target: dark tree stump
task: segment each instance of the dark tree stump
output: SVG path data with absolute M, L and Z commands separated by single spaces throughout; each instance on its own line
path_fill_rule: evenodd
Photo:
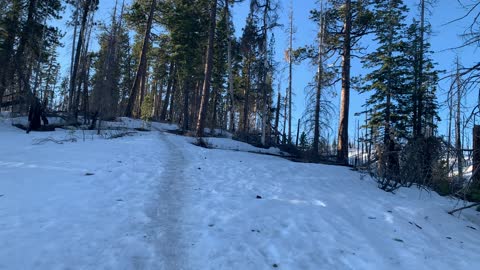
M 48 126 L 48 122 L 49 123 L 44 110 L 41 104 L 39 98 L 35 97 L 31 105 L 29 110 L 28 121 L 29 121 L 28 126 L 26 131 L 28 133 L 33 130 L 34 131 L 41 131 L 43 130 L 42 125 L 42 120 L 44 125 L 44 126 Z

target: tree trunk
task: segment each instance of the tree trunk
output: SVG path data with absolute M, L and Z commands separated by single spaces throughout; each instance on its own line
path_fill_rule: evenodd
M 74 113 L 75 114 L 79 107 L 75 108 L 75 104 L 74 99 L 77 79 L 77 75 L 79 67 L 81 54 L 85 36 L 86 34 L 86 25 L 90 8 L 92 4 L 92 0 L 87 0 L 84 4 L 83 11 L 81 19 L 80 33 L 76 47 L 75 59 L 74 60 L 73 67 L 70 79 L 70 87 L 69 94 L 70 92 L 69 101 L 69 109 L 70 113 Z M 75 121 L 77 120 L 75 117 Z
M 153 17 L 156 6 L 156 0 L 152 0 L 150 7 L 149 16 L 147 22 L 141 53 L 140 60 L 132 88 L 130 92 L 130 96 L 128 102 L 125 112 L 125 117 L 132 117 L 134 112 L 135 102 L 137 100 L 137 96 L 139 91 L 142 86 L 141 83 L 145 80 L 147 67 L 147 56 L 152 25 L 153 21 Z
M 207 51 L 204 77 L 202 93 L 201 102 L 199 111 L 200 111 L 197 122 L 196 131 L 197 137 L 203 137 L 208 105 L 209 101 L 209 97 L 211 78 L 213 66 L 214 40 L 215 36 L 216 18 L 217 4 L 217 0 L 213 0 L 211 4 L 210 11 L 210 21 L 208 42 L 208 46 Z
M 87 69 L 88 67 L 88 62 L 87 64 L 88 59 L 88 55 L 89 43 L 93 26 L 93 13 L 90 19 L 90 25 L 88 29 L 88 35 L 87 33 L 85 37 L 85 41 L 83 45 L 81 56 L 82 60 L 82 68 L 80 69 L 82 78 L 79 78 L 80 82 L 79 83 L 77 92 L 75 96 L 75 100 L 73 105 L 74 111 L 74 119 L 76 123 L 78 116 L 80 102 L 80 98 L 82 94 L 82 89 L 81 87 L 83 83 L 87 83 L 88 84 L 88 78 L 84 78 L 86 77 L 88 73 Z M 88 91 L 88 85 L 87 86 L 86 85 Z
M 473 171 L 472 179 L 472 183 L 471 187 L 476 188 L 480 188 L 480 172 L 478 172 L 478 169 L 480 165 L 480 125 L 474 125 L 473 134 L 473 160 L 472 173 Z
M 342 64 L 342 84 L 340 116 L 339 128 L 338 135 L 337 158 L 338 163 L 346 165 L 348 164 L 348 136 L 350 91 L 350 79 L 351 57 L 351 33 L 352 23 L 351 4 L 351 0 L 346 0 L 345 7 L 345 11 L 344 34 Z
M 417 117 L 417 135 L 421 137 L 424 132 L 422 130 L 422 122 L 424 106 L 423 102 L 424 96 L 424 77 L 423 73 L 424 63 L 424 54 L 425 18 L 425 0 L 420 0 L 420 11 L 421 15 L 420 22 L 420 38 L 418 64 L 419 68 L 418 73 L 418 88 L 419 92 L 417 98 L 417 110 L 418 108 Z
M 88 94 L 88 88 L 89 78 L 91 59 L 89 55 L 86 56 L 84 75 L 83 76 L 84 83 L 83 81 L 83 88 L 84 86 L 83 93 L 83 102 L 82 100 L 83 105 L 84 119 L 84 124 L 86 124 L 88 119 L 88 109 L 89 111 L 88 104 L 89 97 Z
M 73 75 L 73 72 L 75 60 L 76 43 L 78 27 L 78 20 L 80 9 L 80 0 L 76 0 L 75 4 L 74 27 L 73 38 L 71 55 L 71 59 L 70 72 L 69 71 L 70 79 Z M 73 104 L 73 99 L 74 93 L 73 88 L 69 88 L 69 92 L 68 109 L 72 108 Z
M 288 90 L 287 88 L 285 95 L 284 113 L 283 126 L 283 136 L 282 140 L 284 145 L 287 144 L 287 133 L 286 135 L 287 127 L 287 116 L 288 98 Z
M 262 129 L 261 140 L 261 144 L 265 146 L 266 144 L 266 134 L 268 114 L 268 94 L 267 87 L 268 65 L 268 30 L 267 32 L 268 24 L 268 12 L 270 9 L 270 0 L 266 0 L 264 8 L 263 19 L 263 44 L 262 48 L 264 60 L 263 66 L 262 83 L 263 95 L 262 122 L 261 131 Z
M 247 57 L 247 76 L 247 80 L 245 90 L 244 99 L 243 118 L 243 133 L 247 133 L 249 129 L 249 102 L 251 83 L 251 79 L 250 60 L 248 55 Z
M 289 75 L 288 108 L 288 142 L 292 144 L 292 96 L 293 88 L 292 90 L 293 68 L 293 56 L 292 58 L 293 50 L 293 7 L 291 7 L 289 18 L 289 27 L 290 25 L 289 34 L 289 51 L 288 55 L 289 67 Z
M 297 129 L 296 144 L 295 143 L 296 147 L 298 147 L 299 142 L 300 130 L 301 121 L 302 120 L 298 119 Z
M 176 74 L 175 74 L 172 85 L 172 89 L 170 101 L 168 116 L 170 122 L 172 122 L 174 117 L 174 99 L 177 87 L 177 81 Z
M 228 80 L 229 94 L 229 130 L 234 133 L 235 128 L 235 124 L 234 101 L 234 84 L 232 66 L 232 42 L 230 32 L 230 15 L 229 4 L 228 0 L 226 0 L 225 9 L 225 14 L 227 26 L 227 36 L 228 34 L 227 49 Z
M 279 133 L 280 135 L 279 128 L 280 114 L 281 98 L 280 87 L 279 85 L 278 93 L 277 104 L 276 108 L 275 125 L 275 131 L 276 143 L 279 144 L 280 140 L 280 138 Z
M 161 112 L 160 119 L 161 121 L 165 121 L 166 120 L 166 116 L 171 94 L 172 86 L 176 71 L 175 70 L 175 65 L 173 61 L 171 61 L 169 69 L 169 76 L 167 84 L 167 88 L 165 97 L 165 101 L 163 104 L 162 110 Z
M 315 100 L 314 130 L 313 149 L 313 153 L 316 157 L 319 153 L 320 128 L 320 109 L 321 95 L 323 79 L 323 51 L 324 29 L 323 1 L 321 3 L 321 15 L 320 24 L 318 36 L 319 40 L 318 64 L 317 77 L 317 84 Z
M 183 93 L 184 102 L 183 107 L 183 131 L 184 133 L 188 131 L 189 127 L 189 94 L 190 84 L 190 80 L 186 80 L 184 83 L 183 88 L 184 86 Z
M 461 179 L 463 178 L 463 154 L 462 150 L 461 129 L 461 107 L 462 89 L 462 85 L 459 72 L 460 72 L 460 66 L 458 58 L 457 61 L 457 74 L 456 78 L 457 88 L 456 113 L 455 126 L 455 145 L 457 157 L 458 178 Z

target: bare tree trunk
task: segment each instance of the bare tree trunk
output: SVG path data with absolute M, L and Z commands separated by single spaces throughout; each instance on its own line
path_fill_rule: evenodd
M 87 124 L 88 118 L 88 109 L 89 111 L 88 104 L 89 100 L 88 89 L 89 77 L 90 71 L 91 59 L 90 55 L 87 55 L 86 58 L 85 62 L 85 66 L 83 78 L 83 102 L 82 100 L 83 105 L 84 119 L 84 124 Z
M 232 42 L 230 34 L 230 19 L 229 0 L 226 0 L 225 9 L 225 14 L 227 26 L 228 43 L 227 44 L 228 77 L 229 97 L 229 119 L 230 117 L 229 124 L 229 130 L 234 133 L 235 127 L 235 123 L 234 100 L 234 83 L 233 79 L 232 60 Z
M 88 83 L 88 77 L 86 80 L 85 77 L 88 73 L 87 68 L 89 68 L 87 61 L 88 61 L 88 54 L 89 44 L 91 36 L 91 32 L 93 27 L 93 12 L 91 16 L 87 25 L 88 29 L 87 31 L 88 31 L 85 37 L 85 41 L 83 45 L 81 56 L 83 65 L 80 71 L 81 71 L 81 78 L 79 78 L 79 82 L 77 92 L 75 96 L 75 100 L 73 105 L 74 107 L 74 118 L 77 122 L 80 103 L 80 98 L 82 94 L 82 90 L 81 85 L 84 83 Z M 87 86 L 87 92 L 88 90 L 88 85 Z
M 419 68 L 418 72 L 419 76 L 418 81 L 418 89 L 419 91 L 417 99 L 418 104 L 417 106 L 418 110 L 417 117 L 418 117 L 417 122 L 418 127 L 417 128 L 417 135 L 420 136 L 423 134 L 422 129 L 423 108 L 424 106 L 423 102 L 424 96 L 424 77 L 423 73 L 424 63 L 424 53 L 425 31 L 425 0 L 420 0 L 420 11 L 421 15 L 420 22 L 420 43 L 418 64 Z
M 275 131 L 276 143 L 278 144 L 280 140 L 279 131 L 280 106 L 281 99 L 280 86 L 279 87 L 278 91 L 277 106 L 275 120 Z
M 169 122 L 173 121 L 174 115 L 174 99 L 177 87 L 177 82 L 176 73 L 173 80 L 172 91 L 170 101 L 168 117 L 170 118 Z
M 249 105 L 250 99 L 249 101 L 250 96 L 251 80 L 251 76 L 250 71 L 251 73 L 250 66 L 251 68 L 250 62 L 251 61 L 247 59 L 247 80 L 245 90 L 244 99 L 243 118 L 243 131 L 244 133 L 248 132 L 249 128 Z
M 80 8 L 80 0 L 76 0 L 75 4 L 74 27 L 73 37 L 72 48 L 71 56 L 70 75 L 70 79 L 73 75 L 74 63 L 75 59 L 76 43 L 78 28 L 78 20 Z M 73 104 L 74 93 L 72 87 L 69 92 L 68 108 L 72 108 Z
M 301 120 L 302 119 L 298 119 L 297 129 L 296 144 L 295 143 L 296 147 L 298 147 L 299 143 L 300 130 Z
M 207 53 L 206 58 L 205 71 L 200 108 L 199 116 L 197 121 L 196 132 L 197 137 L 203 137 L 209 99 L 210 85 L 213 66 L 214 40 L 215 36 L 216 18 L 217 4 L 217 0 L 213 0 L 211 3 L 210 12 L 210 21 L 209 32 Z
M 324 25 L 323 4 L 323 0 L 321 3 L 321 15 L 320 24 L 318 36 L 319 40 L 318 64 L 317 77 L 317 84 L 315 100 L 314 132 L 313 147 L 313 153 L 316 157 L 319 153 L 320 125 L 320 105 L 322 88 L 323 78 L 323 52 L 324 30 Z
M 478 175 L 478 171 L 480 164 L 480 125 L 474 125 L 473 132 L 473 154 L 472 161 L 473 159 L 472 174 L 471 178 L 472 182 L 469 188 L 471 189 L 475 189 L 480 188 L 480 178 Z
M 190 84 L 189 80 L 187 80 L 184 82 L 183 97 L 183 115 L 182 119 L 183 127 L 183 132 L 187 132 L 189 128 L 189 92 Z
M 163 107 L 161 112 L 160 119 L 161 121 L 165 121 L 168 107 L 170 99 L 173 82 L 175 75 L 176 71 L 175 70 L 175 66 L 174 61 L 171 61 L 169 69 L 169 76 L 167 84 L 167 88 L 165 98 L 165 102 L 163 103 Z
M 446 156 L 448 173 L 449 175 L 451 171 L 450 155 L 450 152 L 452 144 L 452 130 L 453 112 L 454 108 L 453 101 L 454 97 L 453 96 L 453 84 L 449 91 L 447 96 L 449 113 L 448 124 L 447 146 L 447 158 Z
M 350 92 L 350 79 L 351 57 L 351 29 L 352 27 L 351 0 L 345 0 L 345 8 L 344 37 L 342 67 L 342 86 L 341 99 L 340 118 L 338 136 L 337 157 L 337 161 L 341 164 L 348 165 L 348 138 L 349 114 Z
M 164 79 L 162 79 L 160 83 L 160 88 L 157 93 L 157 91 L 158 85 L 155 86 L 156 97 L 153 116 L 157 121 L 159 118 L 161 109 L 164 102 L 162 99 L 164 88 Z
M 217 111 L 218 101 L 219 95 L 216 89 L 214 87 L 213 91 L 214 95 L 212 103 L 213 109 L 211 123 L 211 127 L 213 131 L 216 127 L 217 129 L 217 116 L 218 112 Z
M 288 98 L 288 88 L 285 94 L 284 114 L 283 125 L 283 139 L 282 137 L 283 144 L 287 144 L 287 133 L 286 135 L 287 127 L 287 116 Z
M 293 50 L 293 31 L 294 33 L 293 26 L 293 6 L 292 6 L 290 11 L 289 18 L 289 50 L 288 54 L 289 70 L 289 75 L 288 108 L 288 142 L 292 144 L 292 96 L 293 88 L 292 90 L 293 70 L 293 56 L 292 58 Z
M 268 96 L 267 87 L 268 65 L 268 32 L 267 30 L 268 26 L 268 22 L 267 20 L 268 16 L 268 12 L 270 9 L 270 0 L 266 0 L 264 8 L 263 21 L 263 47 L 262 49 L 264 58 L 262 79 L 263 99 L 262 125 L 261 128 L 262 132 L 261 137 L 261 144 L 265 146 L 266 144 L 266 134 L 268 114 Z
M 462 85 L 460 75 L 460 63 L 457 57 L 457 73 L 456 77 L 457 89 L 456 112 L 455 127 L 455 142 L 457 158 L 458 178 L 461 179 L 463 178 L 463 154 L 462 150 L 461 127 L 461 107 L 462 89 Z
M 86 34 L 86 25 L 88 17 L 88 14 L 92 5 L 93 0 L 87 0 L 84 4 L 83 11 L 81 19 L 80 33 L 78 39 L 76 47 L 75 59 L 74 60 L 72 72 L 70 78 L 70 87 L 69 94 L 70 92 L 69 103 L 69 109 L 70 113 L 74 113 L 75 118 L 75 122 L 77 119 L 75 115 L 78 110 L 78 106 L 76 109 L 75 106 L 76 102 L 73 101 L 76 100 L 75 94 L 75 90 L 77 81 L 77 75 L 79 67 L 82 49 L 84 45 L 84 41 Z
M 137 97 L 139 91 L 142 87 L 141 83 L 145 80 L 147 67 L 147 56 L 152 25 L 153 21 L 153 17 L 156 6 L 156 0 L 152 0 L 150 7 L 149 16 L 147 22 L 140 58 L 140 61 L 137 70 L 135 79 L 132 88 L 130 92 L 130 96 L 128 102 L 125 112 L 125 117 L 132 117 Z

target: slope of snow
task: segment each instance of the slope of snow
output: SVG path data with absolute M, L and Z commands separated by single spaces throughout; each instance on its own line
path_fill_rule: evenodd
M 460 218 L 446 214 L 457 202 L 415 189 L 402 189 L 396 195 L 379 191 L 372 180 L 346 168 L 321 165 L 296 163 L 280 158 L 237 151 L 200 148 L 191 144 L 191 139 L 156 131 L 138 133 L 133 136 L 107 140 L 92 133 L 66 131 L 27 134 L 0 122 L 0 269 L 287 269 L 479 269 L 480 221 L 479 212 L 465 210 Z M 208 139 L 219 147 L 236 150 L 238 143 L 227 139 Z M 34 144 L 47 137 L 58 140 L 77 138 L 76 142 Z

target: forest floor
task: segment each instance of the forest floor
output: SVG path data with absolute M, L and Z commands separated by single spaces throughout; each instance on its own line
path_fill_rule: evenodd
M 173 126 L 153 124 L 154 131 L 136 133 L 121 137 L 117 131 L 99 136 L 91 132 L 59 130 L 55 132 L 26 134 L 10 125 L 10 120 L 0 119 L 0 269 L 63 269 L 168 269 L 402 269 L 480 269 L 480 213 L 471 208 L 454 217 L 446 213 L 459 203 L 434 193 L 414 189 L 401 189 L 395 194 L 382 192 L 369 177 L 343 167 L 297 163 L 278 157 L 249 153 L 256 150 L 279 154 L 277 149 L 262 150 L 228 139 L 208 139 L 210 144 L 217 149 L 204 149 L 191 144 L 195 139 L 165 133 Z

